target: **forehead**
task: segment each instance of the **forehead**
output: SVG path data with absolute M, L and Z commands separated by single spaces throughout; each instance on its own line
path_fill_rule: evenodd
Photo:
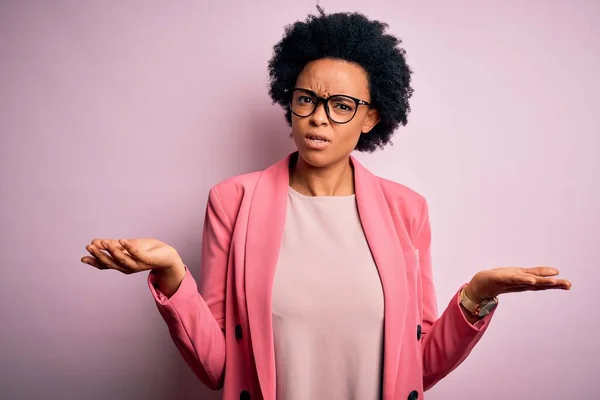
M 314 91 L 318 95 L 325 97 L 335 94 L 344 94 L 365 99 L 369 97 L 368 81 L 366 73 L 362 67 L 357 64 L 351 63 L 345 61 L 328 59 L 323 59 L 310 62 L 306 65 L 297 78 L 296 86 Z

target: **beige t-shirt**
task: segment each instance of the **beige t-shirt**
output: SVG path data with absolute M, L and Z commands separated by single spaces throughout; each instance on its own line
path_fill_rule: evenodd
M 382 380 L 384 303 L 381 282 L 359 219 L 355 196 L 305 196 L 290 188 L 282 245 L 275 273 L 272 301 L 276 372 L 277 400 L 375 400 L 381 398 Z

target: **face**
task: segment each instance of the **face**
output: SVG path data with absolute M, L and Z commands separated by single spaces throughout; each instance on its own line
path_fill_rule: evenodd
M 345 161 L 355 147 L 361 134 L 367 134 L 379 120 L 378 111 L 366 105 L 356 105 L 352 100 L 348 103 L 339 98 L 343 101 L 330 101 L 330 120 L 322 102 L 310 116 L 302 117 L 292 114 L 292 133 L 299 154 L 305 162 L 314 167 L 325 168 Z M 320 97 L 327 98 L 333 95 L 347 95 L 367 102 L 371 101 L 366 73 L 362 67 L 356 64 L 339 60 L 327 59 L 320 59 L 307 64 L 298 76 L 295 87 L 310 90 Z M 292 101 L 300 109 L 311 109 L 313 100 L 306 92 L 295 92 Z M 348 123 L 339 123 L 332 120 L 342 121 L 356 109 L 354 117 Z M 311 138 L 319 136 L 322 140 L 316 140 Z

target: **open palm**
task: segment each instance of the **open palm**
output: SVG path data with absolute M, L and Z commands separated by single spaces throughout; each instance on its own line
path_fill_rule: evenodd
M 468 285 L 468 296 L 478 302 L 483 299 L 495 297 L 504 293 L 558 289 L 569 290 L 571 287 L 571 282 L 565 279 L 559 279 L 555 277 L 560 273 L 556 268 L 541 266 L 533 268 L 505 267 L 497 268 L 481 271 L 476 274 Z
M 126 274 L 130 274 L 142 271 L 151 270 L 165 270 L 177 264 L 181 260 L 176 250 L 172 247 L 156 239 L 150 238 L 135 238 L 126 240 L 106 239 L 94 239 L 86 248 L 91 255 L 82 257 L 81 262 L 94 266 L 99 269 L 114 269 Z

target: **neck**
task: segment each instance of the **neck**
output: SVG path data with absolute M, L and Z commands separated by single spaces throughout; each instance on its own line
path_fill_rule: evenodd
M 336 163 L 323 167 L 314 167 L 305 162 L 298 153 L 296 162 L 291 166 L 290 173 L 290 186 L 299 193 L 309 196 L 345 196 L 354 194 L 354 184 L 353 169 L 349 157 L 346 157 Z

